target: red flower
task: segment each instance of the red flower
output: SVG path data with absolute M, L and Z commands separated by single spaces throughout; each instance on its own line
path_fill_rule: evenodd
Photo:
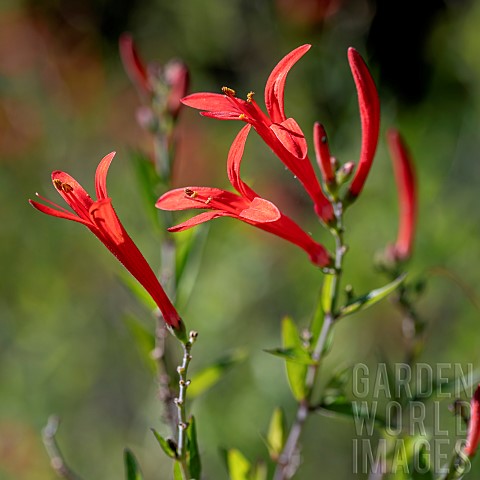
M 208 209 L 212 211 L 202 213 L 176 226 L 169 228 L 169 231 L 181 231 L 215 218 L 225 216 L 236 218 L 280 237 L 297 245 L 306 251 L 313 263 L 323 268 L 330 264 L 330 256 L 324 247 L 316 242 L 292 220 L 281 212 L 274 204 L 262 198 L 240 179 L 240 166 L 246 140 L 251 127 L 247 124 L 239 133 L 232 144 L 228 156 L 227 171 L 230 182 L 239 194 L 216 188 L 204 187 L 190 187 L 171 190 L 160 197 L 156 204 L 157 208 L 165 210 Z
M 335 181 L 335 174 L 332 163 L 332 159 L 329 148 L 327 136 L 324 127 L 320 123 L 316 122 L 314 125 L 314 146 L 316 155 L 316 159 L 321 171 L 323 180 L 327 186 L 332 185 Z
M 413 245 L 417 212 L 417 193 L 413 161 L 403 140 L 398 131 L 392 129 L 387 134 L 388 144 L 392 160 L 397 188 L 398 192 L 400 212 L 399 217 L 399 227 L 397 239 L 392 249 L 391 253 L 395 260 L 405 260 L 410 257 Z
M 287 118 L 284 111 L 284 91 L 287 75 L 295 63 L 310 49 L 311 45 L 304 45 L 292 51 L 281 60 L 273 70 L 267 81 L 265 89 L 265 103 L 268 115 L 263 112 L 255 101 L 253 92 L 248 93 L 247 100 L 237 98 L 234 90 L 224 87 L 222 90 L 224 94 L 206 93 L 197 93 L 188 96 L 181 101 L 186 105 L 201 110 L 202 115 L 223 120 L 241 120 L 253 126 L 257 132 L 271 149 L 299 180 L 313 200 L 317 214 L 326 222 L 330 221 L 333 216 L 333 209 L 323 192 L 307 154 L 307 144 L 303 133 L 296 121 L 292 118 Z
M 464 452 L 468 457 L 472 457 L 475 453 L 477 449 L 478 445 L 480 441 L 480 384 L 476 390 L 471 400 L 470 407 L 471 407 L 470 414 L 470 419 L 468 429 L 466 444 Z
M 165 104 L 165 108 L 169 115 L 175 119 L 178 115 L 181 105 L 180 99 L 185 96 L 188 90 L 189 82 L 189 72 L 187 67 L 181 60 L 172 60 L 165 65 L 163 69 L 150 64 L 146 66 L 138 54 L 132 38 L 128 33 L 123 33 L 119 40 L 119 49 L 121 58 L 125 69 L 130 79 L 137 89 L 141 97 L 145 99 L 150 99 L 156 93 L 156 89 L 160 91 L 159 97 L 165 97 L 164 89 L 167 88 L 168 94 L 164 100 Z
M 348 198 L 351 202 L 360 194 L 365 182 L 372 164 L 378 141 L 380 121 L 380 107 L 378 95 L 374 82 L 365 63 L 359 53 L 353 48 L 349 48 L 348 53 L 348 59 L 357 90 L 362 132 L 362 143 L 359 162 L 358 166 L 348 192 Z
M 120 36 L 119 45 L 120 55 L 125 69 L 130 79 L 141 95 L 148 98 L 152 95 L 153 91 L 148 75 L 147 70 L 136 49 L 131 35 L 125 33 Z
M 135 244 L 129 236 L 115 213 L 106 189 L 106 179 L 108 170 L 115 153 L 113 152 L 103 158 L 97 168 L 95 179 L 96 201 L 94 201 L 78 182 L 69 175 L 61 171 L 53 171 L 52 176 L 52 181 L 58 192 L 75 213 L 71 212 L 48 200 L 40 197 L 44 201 L 53 206 L 48 206 L 38 202 L 30 200 L 31 205 L 40 211 L 49 215 L 74 221 L 82 224 L 89 228 L 139 282 L 153 298 L 163 315 L 165 322 L 178 333 L 184 331 L 183 324 L 177 312 L 167 296 L 151 268 Z

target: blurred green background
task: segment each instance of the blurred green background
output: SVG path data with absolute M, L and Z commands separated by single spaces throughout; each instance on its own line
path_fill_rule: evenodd
M 122 31 L 131 31 L 144 58 L 162 63 L 180 56 L 191 67 L 192 91 L 218 91 L 225 84 L 242 96 L 254 89 L 260 104 L 265 80 L 278 59 L 297 46 L 308 42 L 314 46 L 291 72 L 286 88 L 286 110 L 302 127 L 311 146 L 312 123 L 318 119 L 327 127 L 332 153 L 342 161 L 358 159 L 360 136 L 357 99 L 346 56 L 347 47 L 354 46 L 365 58 L 378 85 L 382 104 L 382 136 L 373 169 L 360 199 L 347 215 L 347 255 L 345 279 L 361 293 L 386 281 L 373 268 L 373 256 L 396 238 L 397 198 L 383 132 L 396 125 L 406 137 L 417 164 L 420 193 L 419 227 L 411 269 L 416 275 L 438 265 L 460 277 L 466 289 L 446 277 L 432 274 L 419 308 L 429 324 L 429 340 L 422 362 L 480 363 L 480 315 L 466 293 L 479 296 L 480 224 L 479 192 L 480 178 L 480 3 L 471 1 L 237 0 L 174 1 L 157 0 L 3 1 L 0 10 L 0 258 L 0 479 L 40 480 L 53 478 L 39 433 L 51 412 L 64 419 L 58 438 L 70 465 L 85 478 L 123 479 L 122 451 L 126 445 L 136 453 L 147 478 L 170 478 L 170 463 L 155 444 L 149 426 L 164 432 L 154 381 L 125 324 L 124 315 L 134 312 L 150 320 L 118 278 L 121 268 L 99 242 L 80 225 L 49 218 L 33 210 L 27 202 L 37 191 L 57 202 L 49 177 L 51 170 L 66 170 L 92 191 L 95 166 L 112 149 L 118 152 L 110 171 L 109 187 L 113 202 L 125 226 L 153 266 L 159 267 L 158 239 L 143 208 L 129 154 L 131 148 L 150 148 L 150 137 L 136 125 L 137 96 L 122 67 L 116 44 Z M 280 320 L 287 313 L 304 326 L 311 315 L 322 277 L 299 249 L 231 219 L 213 221 L 192 293 L 181 313 L 190 328 L 200 332 L 191 369 L 192 373 L 238 347 L 248 350 L 248 360 L 231 370 L 225 379 L 190 405 L 197 418 L 206 479 L 228 478 L 219 448 L 239 448 L 250 459 L 267 456 L 263 439 L 273 407 L 282 405 L 290 421 L 295 411 L 281 362 L 262 351 L 280 345 Z M 224 160 L 240 124 L 203 119 L 194 110 L 181 114 L 179 157 L 175 172 L 175 185 L 195 184 L 227 187 Z M 334 349 L 327 359 L 324 372 L 359 362 L 374 363 L 381 348 L 392 361 L 402 361 L 401 320 L 387 300 L 364 314 L 345 319 L 337 328 Z M 256 190 L 275 200 L 320 241 L 331 245 L 328 233 L 318 225 L 306 195 L 265 146 L 251 135 L 244 162 L 244 175 Z M 297 478 L 352 478 L 352 422 L 344 419 L 312 416 L 303 438 L 305 460 Z M 442 403 L 445 426 L 451 422 L 447 401 Z

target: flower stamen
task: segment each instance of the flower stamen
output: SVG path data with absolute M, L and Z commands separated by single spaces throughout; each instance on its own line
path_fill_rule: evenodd
M 236 92 L 235 90 L 225 86 L 223 87 L 222 88 L 222 92 L 226 95 L 230 97 L 234 97 L 236 96 Z

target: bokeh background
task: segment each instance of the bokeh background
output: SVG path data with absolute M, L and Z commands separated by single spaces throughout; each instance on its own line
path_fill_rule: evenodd
M 225 84 L 243 95 L 254 89 L 260 102 L 266 77 L 279 59 L 298 45 L 311 42 L 313 48 L 292 71 L 287 82 L 286 109 L 304 129 L 310 144 L 313 121 L 320 120 L 327 128 L 333 153 L 342 161 L 358 159 L 360 136 L 357 99 L 346 56 L 347 47 L 355 46 L 367 60 L 379 89 L 382 105 L 382 135 L 376 160 L 363 195 L 347 215 L 349 249 L 345 278 L 360 292 L 379 286 L 386 280 L 373 269 L 373 256 L 396 238 L 397 200 L 384 134 L 388 127 L 397 126 L 406 138 L 417 163 L 420 197 L 418 234 L 411 269 L 414 275 L 428 272 L 428 287 L 418 307 L 428 322 L 429 341 L 421 360 L 434 365 L 438 362 L 480 363 L 480 313 L 471 300 L 479 296 L 480 234 L 479 188 L 480 182 L 480 2 L 453 0 L 396 1 L 380 0 L 231 0 L 177 1 L 153 0 L 3 1 L 0 7 L 0 410 L 0 479 L 41 480 L 54 478 L 39 436 L 49 414 L 56 413 L 64 419 L 58 437 L 70 465 L 85 478 L 123 479 L 122 451 L 126 445 L 136 453 L 147 478 L 170 478 L 170 463 L 156 445 L 149 427 L 164 431 L 153 378 L 124 321 L 125 315 L 134 312 L 153 330 L 153 323 L 118 278 L 121 268 L 93 236 L 79 225 L 45 217 L 32 209 L 27 202 L 37 191 L 57 201 L 48 176 L 53 169 L 67 170 L 89 189 L 93 188 L 93 173 L 100 158 L 114 149 L 118 152 L 110 171 L 109 190 L 120 217 L 153 266 L 159 267 L 158 238 L 143 207 L 129 155 L 132 148 L 150 149 L 150 138 L 135 122 L 138 98 L 122 67 L 117 48 L 120 33 L 131 31 L 145 59 L 163 63 L 176 56 L 191 67 L 192 91 L 217 91 Z M 280 345 L 280 319 L 288 313 L 301 325 L 308 323 L 322 277 L 299 249 L 229 218 L 212 222 L 192 291 L 181 312 L 189 327 L 200 331 L 191 372 L 240 347 L 249 357 L 191 405 L 197 419 L 206 479 L 228 478 L 219 449 L 237 447 L 250 459 L 267 456 L 263 439 L 273 407 L 282 406 L 290 420 L 295 410 L 280 361 L 262 350 Z M 226 187 L 225 159 L 239 124 L 201 118 L 195 110 L 181 112 L 179 156 L 175 169 L 175 185 L 199 184 Z M 381 351 L 392 361 L 402 360 L 401 323 L 388 301 L 338 325 L 334 346 L 323 372 L 363 362 L 374 365 Z M 317 224 L 306 195 L 265 146 L 251 135 L 244 163 L 245 176 L 261 192 L 279 203 L 319 240 L 331 246 L 328 233 Z M 303 438 L 305 461 L 297 478 L 365 478 L 352 475 L 352 421 L 313 415 Z M 442 402 L 442 425 L 452 425 L 447 401 Z

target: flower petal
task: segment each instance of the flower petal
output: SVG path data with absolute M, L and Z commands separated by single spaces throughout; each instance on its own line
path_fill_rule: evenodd
M 302 160 L 306 157 L 308 148 L 304 135 L 297 122 L 292 117 L 279 124 L 272 124 L 270 127 L 283 146 L 292 154 L 297 158 Z
M 180 188 L 169 191 L 162 195 L 157 201 L 155 207 L 164 210 L 173 211 L 184 210 L 192 208 L 213 208 L 210 203 L 205 203 L 205 201 L 199 200 L 199 197 L 208 201 L 208 198 L 215 199 L 225 203 L 231 202 L 239 199 L 239 196 L 231 192 L 216 188 L 206 187 L 191 186 L 186 188 Z
M 68 212 L 64 211 L 59 206 L 58 208 L 62 210 L 50 207 L 39 202 L 33 200 L 29 200 L 29 203 L 36 209 L 43 213 L 56 217 L 74 221 L 89 226 L 89 222 L 83 219 L 78 216 Z
M 240 118 L 240 114 L 236 112 L 231 112 L 227 111 L 215 112 L 204 111 L 200 112 L 200 116 L 201 115 L 208 118 L 212 118 L 222 120 L 239 120 Z
M 90 221 L 88 212 L 90 207 L 93 203 L 92 199 L 82 186 L 72 177 L 67 173 L 60 171 L 54 171 L 51 176 L 53 184 L 58 192 L 66 202 L 74 211 L 76 213 L 86 221 Z
M 267 200 L 259 197 L 255 197 L 248 208 L 240 212 L 239 215 L 240 219 L 244 219 L 254 223 L 265 223 L 272 222 L 277 220 L 282 216 L 279 210 L 274 204 Z
M 244 151 L 245 143 L 251 128 L 252 127 L 248 124 L 242 128 L 242 129 L 233 141 L 229 151 L 227 163 L 227 173 L 231 184 L 242 196 L 250 200 L 258 196 L 252 189 L 241 180 L 240 171 L 241 162 Z
M 173 232 L 179 232 L 193 227 L 197 225 L 219 217 L 226 216 L 234 216 L 227 212 L 217 211 L 212 211 L 204 212 L 191 218 L 188 220 L 175 226 L 168 228 L 168 231 Z
M 353 48 L 349 48 L 348 53 L 348 57 L 350 66 L 357 90 L 362 132 L 362 143 L 359 163 L 354 177 L 349 189 L 349 194 L 354 198 L 360 194 L 371 166 L 375 153 L 378 141 L 380 121 L 380 105 L 377 91 L 374 82 L 364 61 L 358 52 Z
M 96 192 L 97 200 L 102 200 L 108 198 L 108 195 L 106 185 L 106 179 L 109 167 L 116 153 L 117 152 L 111 152 L 102 159 L 97 168 L 95 176 L 95 188 Z
M 205 92 L 190 94 L 181 100 L 183 104 L 193 108 L 208 112 L 233 112 L 237 113 L 237 117 L 241 113 L 235 106 L 225 95 Z
M 265 89 L 265 102 L 268 113 L 270 115 L 272 122 L 280 123 L 286 119 L 284 111 L 284 91 L 287 74 L 293 66 L 312 46 L 307 44 L 297 48 L 285 56 L 276 66 L 271 73 L 267 81 Z

